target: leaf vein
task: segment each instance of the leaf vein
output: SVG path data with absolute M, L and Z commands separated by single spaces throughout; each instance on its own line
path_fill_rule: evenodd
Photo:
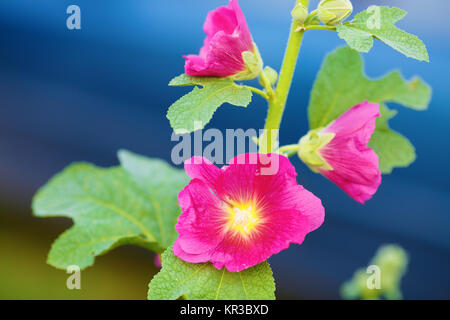
M 101 200 L 90 197 L 77 197 L 77 200 L 89 202 L 99 205 L 111 210 L 126 219 L 133 223 L 134 225 L 138 227 L 147 238 L 149 241 L 156 242 L 156 239 L 146 227 L 127 212 L 115 206 L 116 205 L 109 204 Z

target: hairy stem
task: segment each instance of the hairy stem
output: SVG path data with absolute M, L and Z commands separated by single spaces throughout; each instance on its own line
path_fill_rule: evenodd
M 278 139 L 278 133 L 289 93 L 300 49 L 304 34 L 304 30 L 296 32 L 297 26 L 293 20 L 291 28 L 288 42 L 283 62 L 277 87 L 276 88 L 274 96 L 269 100 L 269 108 L 268 115 L 266 120 L 264 137 L 262 137 L 260 147 L 260 152 L 265 153 L 271 153 L 276 147 Z M 297 0 L 297 4 L 301 3 L 306 7 L 308 6 L 309 0 Z

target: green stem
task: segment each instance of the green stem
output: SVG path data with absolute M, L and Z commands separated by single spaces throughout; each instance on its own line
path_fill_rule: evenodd
M 310 25 L 312 26 L 308 26 L 307 25 L 306 30 L 323 30 L 336 31 L 337 29 L 337 27 L 326 26 L 318 25 Z
M 298 154 L 299 149 L 299 145 L 297 144 L 293 145 L 287 145 L 279 148 L 277 152 L 278 153 L 283 155 L 287 157 L 290 157 L 294 155 Z
M 276 147 L 278 139 L 278 133 L 291 85 L 300 49 L 304 34 L 304 30 L 296 32 L 298 26 L 294 20 L 291 27 L 290 34 L 283 62 L 277 87 L 275 91 L 275 95 L 269 100 L 269 109 L 266 121 L 264 134 L 261 140 L 260 152 L 265 153 L 271 153 Z M 296 5 L 301 2 L 306 8 L 308 5 L 310 0 L 297 0 Z
M 299 150 L 299 146 L 298 144 L 292 145 L 287 145 L 279 148 L 278 152 L 280 153 L 284 153 L 290 151 L 297 151 Z
M 257 94 L 261 96 L 267 100 L 271 99 L 270 98 L 269 95 L 265 92 L 261 90 L 251 86 L 244 86 L 244 87 Z

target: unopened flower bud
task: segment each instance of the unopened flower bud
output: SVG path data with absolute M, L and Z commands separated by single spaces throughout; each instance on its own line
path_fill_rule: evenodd
M 302 4 L 300 3 L 295 6 L 291 13 L 294 20 L 299 23 L 302 24 L 305 22 L 308 16 L 308 9 Z
M 323 24 L 332 26 L 340 24 L 343 21 L 352 13 L 353 9 L 352 4 L 350 0 L 322 0 L 318 7 L 318 15 L 320 20 Z
M 278 79 L 278 73 L 272 68 L 268 66 L 266 66 L 263 71 L 270 84 L 271 87 L 273 87 L 276 83 Z M 263 84 L 261 79 L 260 77 L 260 82 L 262 86 L 264 86 L 264 82 Z

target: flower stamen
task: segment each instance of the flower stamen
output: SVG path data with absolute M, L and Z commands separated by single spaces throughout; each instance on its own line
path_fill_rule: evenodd
M 254 206 L 250 205 L 246 205 L 242 206 L 236 206 L 230 207 L 229 214 L 230 212 L 230 225 L 233 230 L 240 233 L 244 235 L 248 235 L 251 231 L 255 229 L 259 221 L 257 213 Z

